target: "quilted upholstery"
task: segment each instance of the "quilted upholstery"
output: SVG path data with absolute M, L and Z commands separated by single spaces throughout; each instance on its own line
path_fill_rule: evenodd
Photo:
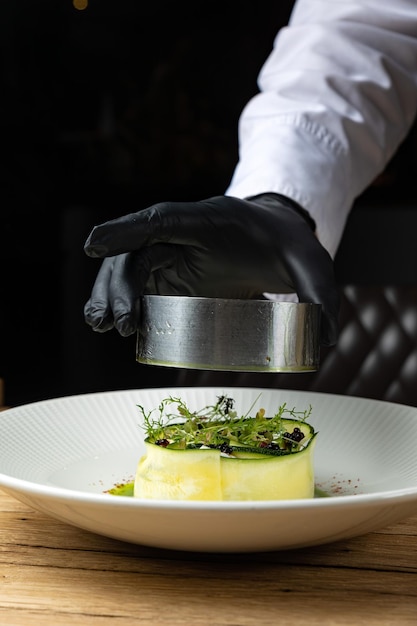
M 417 286 L 373 286 L 345 285 L 341 290 L 340 336 L 336 347 L 322 350 L 320 370 L 316 373 L 300 374 L 275 374 L 180 371 L 177 385 L 199 385 L 252 386 L 310 390 L 379 399 L 417 406 Z

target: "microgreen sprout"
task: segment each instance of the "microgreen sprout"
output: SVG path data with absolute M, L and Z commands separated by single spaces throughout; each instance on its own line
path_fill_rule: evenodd
M 282 404 L 273 416 L 266 416 L 263 408 L 258 409 L 253 417 L 249 417 L 259 397 L 254 402 L 246 414 L 239 416 L 234 407 L 234 400 L 223 395 L 218 397 L 216 402 L 198 411 L 191 411 L 185 402 L 180 398 L 170 396 L 161 401 L 157 411 L 146 411 L 142 406 L 138 405 L 143 417 L 143 428 L 145 432 L 145 440 L 149 443 L 177 449 L 208 447 L 227 449 L 242 447 L 291 452 L 296 451 L 305 446 L 314 431 L 306 438 L 301 425 L 309 418 L 312 409 L 311 405 L 306 411 L 298 411 L 294 408 L 288 408 L 286 403 Z M 292 430 L 288 433 L 288 420 L 292 421 Z

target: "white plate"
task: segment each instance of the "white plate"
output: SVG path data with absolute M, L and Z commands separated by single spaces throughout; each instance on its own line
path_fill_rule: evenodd
M 0 487 L 23 502 L 51 516 L 87 530 L 120 540 L 157 547 L 190 551 L 246 552 L 277 550 L 323 544 L 366 533 L 397 521 L 417 510 L 417 408 L 386 402 L 311 392 L 246 388 L 222 388 L 205 387 L 132 390 L 72 396 L 23 405 L 0 413 Z M 133 478 L 138 460 L 144 450 L 139 403 L 147 410 L 158 407 L 161 400 L 171 395 L 183 398 L 194 411 L 212 403 L 223 393 L 235 399 L 235 409 L 244 414 L 261 392 L 261 398 L 255 406 L 271 412 L 284 402 L 301 411 L 312 405 L 310 422 L 319 432 L 315 453 L 316 486 L 329 493 L 330 497 L 307 500 L 251 502 L 184 502 L 152 501 L 109 495 L 106 490 Z

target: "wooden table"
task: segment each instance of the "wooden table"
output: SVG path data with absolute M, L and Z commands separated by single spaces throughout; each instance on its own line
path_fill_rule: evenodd
M 99 536 L 62 523 L 33 510 L 0 491 L 0 626 L 86 626 L 167 625 L 196 626 L 325 625 L 390 625 L 417 624 L 417 515 L 386 529 L 365 536 L 325 546 L 293 551 L 252 554 L 206 554 L 169 551 L 133 545 Z

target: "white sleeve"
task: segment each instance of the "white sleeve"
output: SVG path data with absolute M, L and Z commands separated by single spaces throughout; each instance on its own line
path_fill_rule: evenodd
M 288 26 L 280 30 L 275 40 L 274 47 L 259 75 L 259 93 L 246 105 L 239 122 L 239 161 L 226 194 L 242 198 L 265 192 L 277 192 L 292 198 L 309 211 L 317 225 L 317 235 L 331 255 L 335 254 L 350 210 L 355 199 L 385 167 L 409 131 L 414 121 L 417 105 L 417 0 L 297 0 Z

